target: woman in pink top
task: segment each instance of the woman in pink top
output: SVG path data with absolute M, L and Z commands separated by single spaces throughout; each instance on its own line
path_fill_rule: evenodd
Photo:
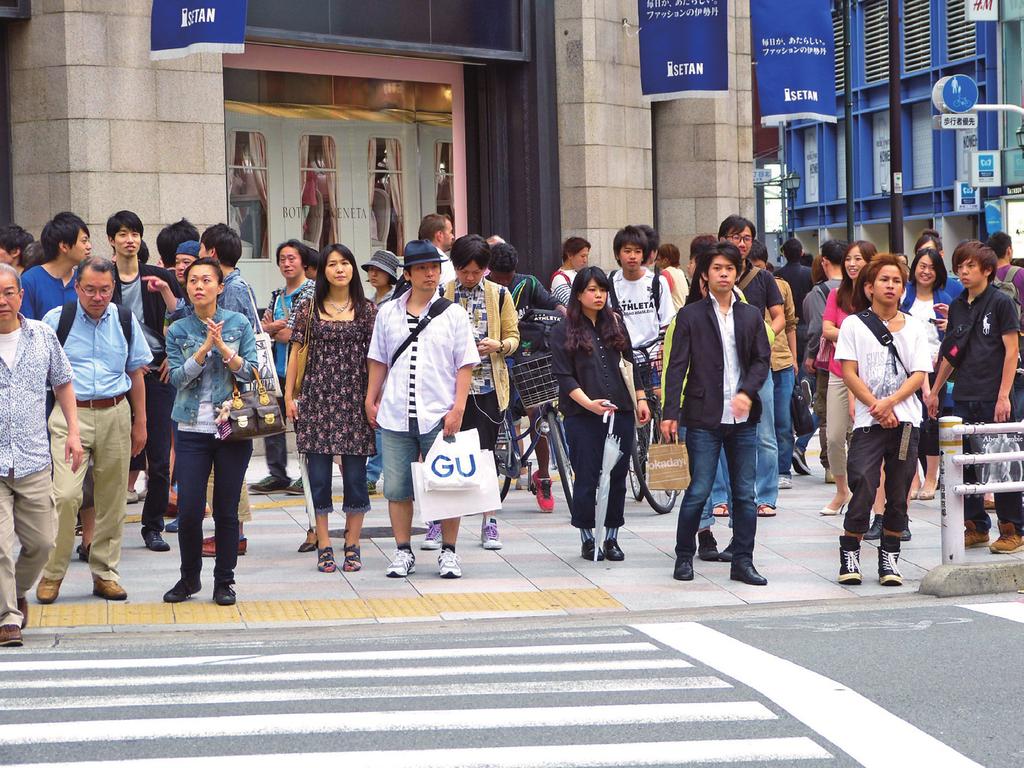
M 835 479 L 836 487 L 835 497 L 820 511 L 822 515 L 839 515 L 848 501 L 850 494 L 846 476 L 847 436 L 851 426 L 850 403 L 847 389 L 843 381 L 841 367 L 834 357 L 834 347 L 843 321 L 854 312 L 854 283 L 859 272 L 877 253 L 875 246 L 868 241 L 857 241 L 849 245 L 843 263 L 843 276 L 840 286 L 829 294 L 823 315 L 822 338 L 833 344 L 829 353 L 829 379 L 826 400 L 826 433 L 829 467 Z

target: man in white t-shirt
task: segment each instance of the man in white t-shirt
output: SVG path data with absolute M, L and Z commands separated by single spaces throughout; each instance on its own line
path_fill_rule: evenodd
M 860 543 L 869 526 L 870 513 L 880 481 L 880 469 L 885 470 L 885 502 L 881 543 L 878 553 L 879 583 L 884 586 L 902 585 L 898 564 L 902 531 L 907 527 L 907 497 L 916 467 L 922 407 L 916 396 L 932 366 L 924 328 L 919 320 L 899 312 L 899 303 L 908 274 L 905 264 L 894 255 L 884 254 L 876 257 L 862 272 L 863 287 L 871 302 L 870 309 L 847 318 L 841 326 L 834 356 L 842 365 L 844 382 L 857 402 L 847 464 L 851 496 L 840 541 L 840 584 L 861 584 Z
M 613 244 L 615 256 L 621 268 L 613 273 L 612 279 L 616 304 L 623 317 L 634 348 L 651 346 L 668 326 L 675 315 L 670 286 L 665 278 L 659 275 L 657 285 L 655 281 L 655 274 L 644 265 L 648 250 L 648 239 L 641 229 L 633 226 L 627 226 L 617 232 Z
M 448 255 L 455 240 L 452 220 L 445 214 L 432 213 L 425 216 L 421 221 L 418 232 L 418 239 L 432 242 L 440 257 L 441 275 L 440 286 L 444 286 L 456 278 L 455 270 Z

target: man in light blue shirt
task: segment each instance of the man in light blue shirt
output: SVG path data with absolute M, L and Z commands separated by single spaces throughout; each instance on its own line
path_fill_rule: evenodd
M 76 287 L 79 302 L 52 309 L 42 320 L 55 330 L 71 363 L 82 444 L 87 459 L 75 470 L 66 458 L 64 449 L 68 428 L 63 413 L 55 408 L 49 420 L 54 493 L 59 520 L 56 542 L 37 588 L 37 599 L 44 604 L 56 601 L 67 570 L 73 544 L 76 518 L 83 494 L 82 488 L 89 457 L 94 467 L 96 522 L 89 558 L 93 581 L 93 594 L 108 600 L 124 600 L 128 595 L 120 585 L 118 569 L 127 501 L 126 481 L 131 456 L 142 452 L 147 439 L 144 372 L 152 360 L 152 354 L 140 324 L 131 312 L 111 303 L 115 286 L 114 263 L 108 260 L 91 256 L 82 262 L 77 274 Z

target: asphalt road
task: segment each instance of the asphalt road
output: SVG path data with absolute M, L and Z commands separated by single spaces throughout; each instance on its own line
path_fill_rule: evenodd
M 0 657 L 0 765 L 49 764 L 199 767 L 322 765 L 410 767 L 509 766 L 662 766 L 714 764 L 754 766 L 1022 766 L 1024 758 L 1019 660 L 1024 652 L 1024 603 L 1009 595 L 980 602 L 895 599 L 871 606 L 827 605 L 724 609 L 700 615 L 607 616 L 450 624 L 282 628 L 273 631 L 60 635 L 46 651 L 5 651 Z

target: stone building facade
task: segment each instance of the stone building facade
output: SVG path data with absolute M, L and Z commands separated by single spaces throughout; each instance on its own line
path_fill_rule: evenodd
M 8 185 L 0 184 L 0 219 L 9 217 L 36 234 L 57 210 L 74 210 L 88 222 L 100 244 L 107 215 L 124 207 L 139 212 L 151 240 L 162 225 L 185 216 L 201 227 L 232 218 L 230 171 L 235 135 L 284 107 L 264 102 L 268 69 L 306 85 L 330 77 L 348 82 L 355 77 L 387 77 L 432 66 L 454 73 L 447 93 L 452 105 L 437 124 L 448 125 L 446 183 L 452 184 L 457 232 L 499 233 L 520 247 L 523 269 L 546 277 L 558 263 L 561 240 L 580 234 L 594 243 L 594 263 L 612 266 L 611 240 L 616 229 L 627 223 L 656 223 L 664 239 L 685 246 L 693 235 L 714 229 L 723 216 L 738 211 L 753 218 L 748 0 L 730 3 L 731 92 L 724 97 L 647 104 L 640 95 L 636 0 L 496 0 L 487 23 L 508 35 L 479 43 L 438 28 L 416 43 L 387 38 L 388 6 L 408 5 L 413 0 L 381 0 L 380 32 L 327 29 L 317 15 L 331 0 L 301 0 L 285 15 L 279 2 L 249 0 L 249 46 L 243 58 L 206 54 L 155 63 L 148 58 L 150 2 L 135 0 L 19 0 L 31 13 L 26 20 L 0 21 L 0 57 L 7 71 L 9 111 Z M 404 151 L 407 164 L 419 157 L 419 178 L 406 169 L 405 221 L 397 239 L 413 239 L 419 213 L 432 210 L 429 147 L 422 142 Z M 276 210 L 301 210 L 298 183 L 262 202 L 264 236 L 271 245 L 292 235 L 291 222 L 275 223 Z M 268 171 L 270 180 L 309 173 L 285 146 L 283 171 Z M 265 260 L 251 268 L 258 282 L 276 280 L 276 268 Z M 340 106 L 312 104 L 306 112 L 336 115 Z M 356 240 L 359 259 L 369 259 L 370 247 Z M 365 143 L 351 152 L 365 164 Z M 467 20 L 465 35 L 480 29 Z M 367 187 L 356 179 L 352 195 Z

